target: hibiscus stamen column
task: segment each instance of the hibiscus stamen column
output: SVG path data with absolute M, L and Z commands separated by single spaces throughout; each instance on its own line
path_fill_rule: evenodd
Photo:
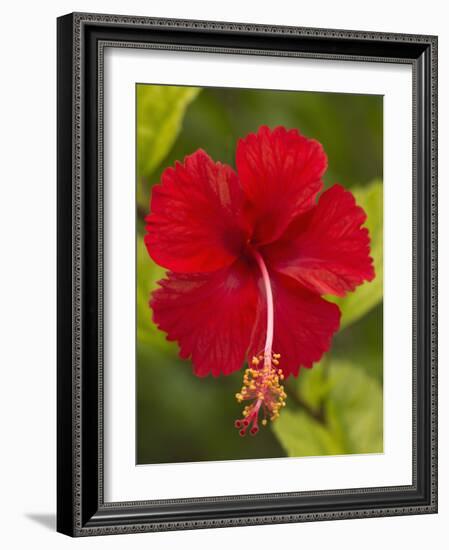
M 273 421 L 278 417 L 280 408 L 285 406 L 286 393 L 280 381 L 284 379 L 283 371 L 279 367 L 280 354 L 272 352 L 274 332 L 274 310 L 272 286 L 267 268 L 261 254 L 254 250 L 253 254 L 261 273 L 265 292 L 267 313 L 266 334 L 264 350 L 252 358 L 251 366 L 245 370 L 242 389 L 236 396 L 237 402 L 248 401 L 253 401 L 244 407 L 243 418 L 236 420 L 235 427 L 239 429 L 239 434 L 243 437 L 251 424 L 249 431 L 251 435 L 255 435 L 259 430 L 258 422 L 259 412 L 263 413 L 262 425 L 267 425 L 267 416 Z
M 266 338 L 264 352 L 264 363 L 271 362 L 272 347 L 274 332 L 274 318 L 273 295 L 268 271 L 264 261 L 259 252 L 254 251 L 253 254 L 256 261 L 261 272 L 265 290 L 267 311 L 267 319 Z

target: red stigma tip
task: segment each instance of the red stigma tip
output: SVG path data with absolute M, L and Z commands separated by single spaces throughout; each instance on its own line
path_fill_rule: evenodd
M 241 420 L 236 420 L 234 424 L 235 428 L 239 429 L 242 425 L 242 424 Z
M 243 429 L 239 431 L 239 435 L 242 437 L 244 437 L 246 432 L 245 429 Z

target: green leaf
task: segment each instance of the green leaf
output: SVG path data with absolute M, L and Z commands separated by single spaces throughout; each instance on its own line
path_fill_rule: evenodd
M 328 360 L 326 355 L 321 361 L 310 369 L 302 369 L 301 372 L 296 381 L 295 388 L 300 397 L 307 403 L 307 405 L 317 412 L 320 408 L 321 404 L 326 398 L 330 389 L 330 382 L 327 375 L 328 365 Z
M 383 296 L 383 189 L 382 182 L 378 181 L 374 181 L 368 186 L 351 189 L 355 196 L 357 204 L 361 206 L 365 211 L 367 215 L 367 220 L 365 224 L 369 231 L 371 239 L 371 256 L 373 257 L 375 270 L 375 277 L 373 281 L 364 283 L 353 292 L 342 298 L 328 296 L 327 299 L 337 304 L 340 308 L 342 314 L 340 330 L 345 328 L 362 317 L 382 300 Z
M 190 87 L 145 85 L 137 85 L 137 139 L 138 173 L 139 177 L 149 177 L 155 169 L 171 149 L 181 128 L 182 120 L 186 109 L 192 100 L 196 97 L 200 90 L 200 88 Z
M 273 429 L 280 442 L 290 457 L 315 456 L 345 454 L 345 450 L 334 436 L 331 431 L 301 410 L 293 411 L 287 409 L 281 412 L 279 419 L 273 424 Z
M 299 387 L 300 399 L 306 406 L 300 406 L 295 410 L 287 397 L 288 408 L 281 413 L 280 417 L 273 425 L 273 430 L 289 456 L 316 456 L 327 455 L 372 453 L 383 452 L 383 401 L 381 385 L 358 366 L 347 361 L 332 360 L 324 374 L 322 364 L 316 366 L 310 371 L 305 371 L 301 375 L 310 379 Z M 319 385 L 320 377 L 326 379 L 321 395 L 324 413 L 321 420 L 316 413 L 318 409 L 316 389 Z
M 369 376 L 358 366 L 348 361 L 336 361 L 332 364 L 329 374 L 331 388 L 326 406 L 326 415 L 329 422 L 329 427 L 333 434 L 339 434 L 339 440 L 343 442 L 348 453 L 378 453 L 383 451 L 383 397 L 381 387 L 377 380 Z

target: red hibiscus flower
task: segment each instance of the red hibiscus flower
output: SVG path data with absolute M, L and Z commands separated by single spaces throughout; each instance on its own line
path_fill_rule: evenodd
M 363 282 L 374 279 L 368 230 L 362 227 L 367 215 L 355 202 L 354 195 L 339 185 L 334 185 L 317 197 L 323 187 L 322 178 L 327 166 L 327 158 L 320 144 L 299 134 L 297 130 L 261 126 L 258 132 L 238 141 L 235 170 L 219 162 L 214 162 L 203 150 L 199 150 L 164 171 L 160 183 L 153 188 L 150 213 L 147 217 L 145 242 L 149 254 L 156 263 L 168 270 L 167 277 L 159 282 L 160 288 L 154 292 L 150 303 L 156 325 L 167 334 L 167 338 L 178 342 L 182 359 L 191 358 L 196 376 L 228 374 L 242 367 L 248 358 L 250 365 L 245 372 L 242 390 L 236 396 L 238 401 L 249 401 L 236 425 L 243 436 L 250 425 L 250 434 L 257 434 L 259 413 L 263 415 L 262 424 L 277 417 L 286 397 L 281 381 L 290 374 L 297 377 L 300 367 L 310 368 L 330 347 L 333 334 L 339 329 L 340 313 L 338 306 L 325 300 L 321 295 L 330 294 L 343 296 Z

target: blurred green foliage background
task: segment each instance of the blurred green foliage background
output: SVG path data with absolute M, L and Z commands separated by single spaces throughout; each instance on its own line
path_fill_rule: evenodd
M 383 452 L 383 357 L 382 276 L 383 272 L 382 237 L 383 100 L 381 96 L 214 88 L 200 88 L 138 84 L 136 90 L 137 116 L 137 405 L 137 464 L 156 463 Z M 241 387 L 242 371 L 220 378 L 198 378 L 193 375 L 190 362 L 179 359 L 177 345 L 166 341 L 165 335 L 154 326 L 148 300 L 165 271 L 150 260 L 143 243 L 144 217 L 148 212 L 152 185 L 158 182 L 164 169 L 199 148 L 205 149 L 212 158 L 235 166 L 234 158 L 238 138 L 255 131 L 263 124 L 298 129 L 302 133 L 321 142 L 328 156 L 329 166 L 324 178 L 326 187 L 337 182 L 351 189 L 367 213 L 377 277 L 343 299 L 328 298 L 339 303 L 343 315 L 341 329 L 334 338 L 332 350 L 311 370 L 302 369 L 298 378 L 287 380 L 287 406 L 277 421 L 261 430 L 257 436 L 240 438 L 233 424 L 243 408 L 233 397 Z

